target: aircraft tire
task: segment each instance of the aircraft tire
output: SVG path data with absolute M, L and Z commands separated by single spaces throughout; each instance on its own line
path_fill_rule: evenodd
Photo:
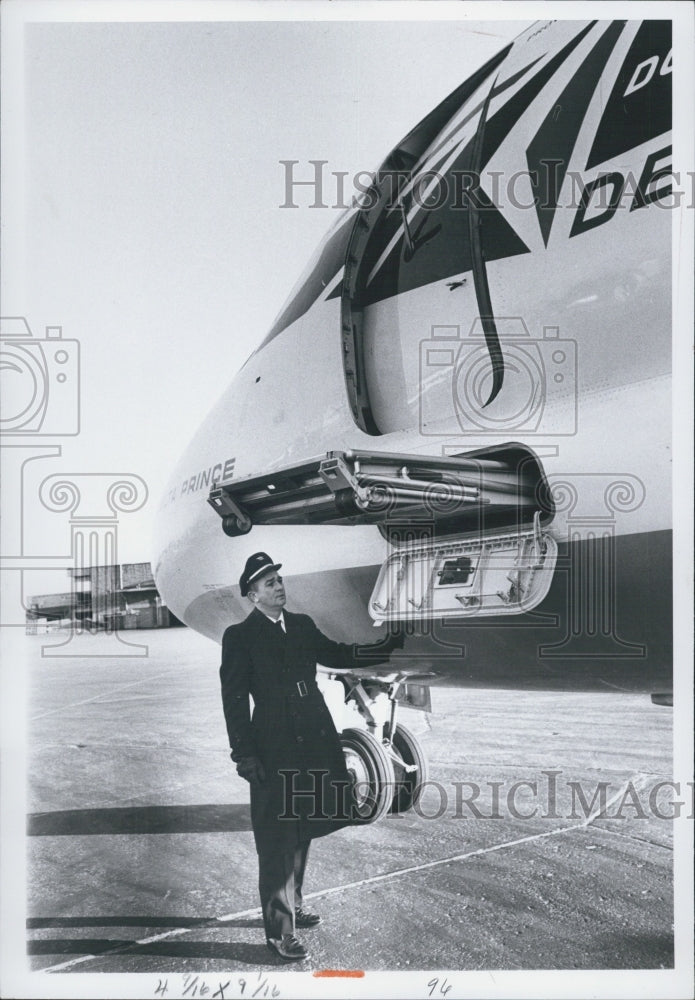
M 394 767 L 384 747 L 371 733 L 355 728 L 347 728 L 341 734 L 341 742 L 349 775 L 354 779 L 355 801 L 356 809 L 355 822 L 359 824 L 368 824 L 377 821 L 389 811 L 393 797 L 394 780 Z
M 415 736 L 407 727 L 399 723 L 396 727 L 392 740 L 392 748 L 405 764 L 416 767 L 415 771 L 407 771 L 394 762 L 395 785 L 390 809 L 390 813 L 402 813 L 412 809 L 421 797 L 428 777 L 428 769 L 427 760 L 419 740 Z
M 248 533 L 253 526 L 252 522 L 249 518 L 243 519 L 232 514 L 225 516 L 222 520 L 222 527 L 225 534 L 230 537 L 237 537 Z

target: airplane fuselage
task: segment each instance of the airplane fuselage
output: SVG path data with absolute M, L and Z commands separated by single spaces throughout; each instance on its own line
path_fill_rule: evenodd
M 520 441 L 538 457 L 555 500 L 547 529 L 560 547 L 551 591 L 538 609 L 518 617 L 414 622 L 404 654 L 474 680 L 518 675 L 520 683 L 552 683 L 562 674 L 577 682 L 635 686 L 665 682 L 670 674 L 671 369 L 670 55 L 667 22 L 614 22 L 536 24 L 405 138 L 370 191 L 336 222 L 272 330 L 231 383 L 181 458 L 159 510 L 154 565 L 158 588 L 169 607 L 188 625 L 215 639 L 249 612 L 236 584 L 248 555 L 263 549 L 283 564 L 290 609 L 309 613 L 327 633 L 339 639 L 374 640 L 368 599 L 390 546 L 377 524 L 255 523 L 250 532 L 229 539 L 207 500 L 211 485 L 283 470 L 330 451 L 368 450 L 390 454 L 452 456 Z M 496 344 L 502 370 L 494 374 Z

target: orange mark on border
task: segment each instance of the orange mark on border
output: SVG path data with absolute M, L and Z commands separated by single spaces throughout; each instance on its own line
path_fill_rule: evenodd
M 325 970 L 318 970 L 313 972 L 313 977 L 333 977 L 356 978 L 361 978 L 365 975 L 364 971 L 358 970 L 335 970 L 327 969 Z

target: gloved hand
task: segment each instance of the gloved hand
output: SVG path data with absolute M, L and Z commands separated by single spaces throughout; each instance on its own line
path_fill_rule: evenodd
M 258 757 L 253 756 L 240 758 L 237 764 L 237 773 L 243 778 L 253 784 L 262 784 L 265 780 L 265 772 L 262 763 Z

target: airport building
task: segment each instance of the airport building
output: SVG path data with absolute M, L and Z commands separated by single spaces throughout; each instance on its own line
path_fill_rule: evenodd
M 28 598 L 26 616 L 27 634 L 36 633 L 42 628 L 70 627 L 78 625 L 87 631 L 164 628 L 183 625 L 162 601 L 155 585 L 150 562 L 137 563 L 67 569 L 73 584 L 69 592 L 33 596 Z

